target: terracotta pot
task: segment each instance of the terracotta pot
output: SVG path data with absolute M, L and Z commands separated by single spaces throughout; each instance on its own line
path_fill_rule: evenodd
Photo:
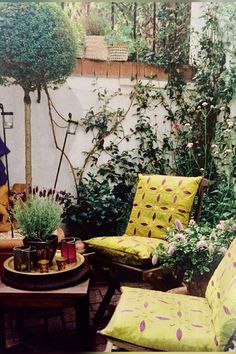
M 29 240 L 26 236 L 23 240 L 24 245 L 27 246 L 32 246 L 36 247 L 36 253 L 35 262 L 42 259 L 46 259 L 50 261 L 50 263 L 53 259 L 55 255 L 57 248 L 58 240 L 58 236 L 56 235 L 51 235 L 49 239 L 46 241 L 40 241 L 36 239 L 31 239 Z

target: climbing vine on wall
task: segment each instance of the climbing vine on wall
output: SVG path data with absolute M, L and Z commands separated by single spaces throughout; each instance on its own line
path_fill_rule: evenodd
M 236 202 L 234 190 L 232 185 L 235 174 L 235 148 L 234 137 L 235 118 L 231 114 L 230 104 L 235 92 L 235 56 L 231 55 L 230 59 L 227 64 L 227 50 L 229 46 L 229 41 L 224 41 L 225 35 L 219 21 L 221 14 L 221 6 L 212 4 L 207 8 L 204 15 L 205 23 L 199 39 L 199 48 L 198 55 L 194 63 L 195 76 L 191 85 L 181 77 L 176 66 L 174 72 L 172 60 L 165 62 L 165 70 L 170 73 L 168 82 L 164 90 L 160 90 L 152 79 L 148 82 L 137 81 L 130 95 L 130 100 L 126 109 L 112 109 L 112 99 L 121 94 L 120 90 L 112 95 L 103 89 L 97 91 L 100 107 L 97 111 L 90 110 L 82 122 L 86 132 L 92 136 L 93 144 L 91 150 L 86 153 L 84 163 L 78 174 L 78 200 L 69 206 L 65 215 L 65 220 L 80 226 L 77 230 L 80 236 L 88 237 L 92 235 L 121 233 L 124 229 L 128 218 L 138 173 L 151 173 L 185 175 L 205 175 L 210 181 L 211 185 L 205 199 L 205 206 L 201 221 L 207 221 L 213 224 L 223 217 L 228 217 L 236 212 Z M 171 125 L 171 132 L 159 136 L 159 126 L 152 123 L 156 108 L 162 106 L 166 111 L 164 122 Z M 128 132 L 124 130 L 123 123 L 132 109 L 135 125 Z M 131 141 L 136 141 L 136 146 L 131 149 L 120 149 L 125 140 L 128 146 Z

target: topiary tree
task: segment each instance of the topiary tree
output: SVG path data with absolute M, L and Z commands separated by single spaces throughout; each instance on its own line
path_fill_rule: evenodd
M 67 16 L 66 16 L 58 5 L 50 3 L 34 3 L 8 4 L 2 4 L 0 7 L 0 77 L 5 85 L 20 85 L 24 91 L 25 123 L 25 176 L 27 185 L 32 185 L 31 140 L 31 103 L 30 92 L 38 90 L 38 103 L 40 100 L 40 95 L 41 89 L 46 88 L 51 85 L 54 86 L 64 83 L 66 79 L 71 73 L 74 67 L 76 60 L 76 36 Z

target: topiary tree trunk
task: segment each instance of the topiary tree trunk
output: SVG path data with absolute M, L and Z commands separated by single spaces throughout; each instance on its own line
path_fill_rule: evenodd
M 0 4 L 0 82 L 6 85 L 19 85 L 23 88 L 24 92 L 25 130 L 25 179 L 28 186 L 32 185 L 31 135 L 31 104 L 30 93 L 37 90 L 40 98 L 40 89 L 51 85 L 54 87 L 64 83 L 66 79 L 72 72 L 76 62 L 77 50 L 77 36 L 69 21 L 69 19 L 59 6 L 54 3 L 31 3 L 6 3 Z
M 24 89 L 24 99 L 25 127 L 25 177 L 27 187 L 32 185 L 32 160 L 31 155 L 32 157 L 31 138 L 31 99 L 28 91 Z

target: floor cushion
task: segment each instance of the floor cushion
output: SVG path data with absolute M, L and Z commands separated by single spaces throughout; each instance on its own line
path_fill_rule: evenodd
M 126 287 L 122 287 L 122 295 L 114 313 L 107 327 L 100 332 L 107 336 L 114 344 L 118 345 L 122 348 L 128 349 L 129 343 L 131 344 L 131 348 L 135 345 L 152 350 L 175 351 L 217 351 L 217 348 L 213 325 L 211 319 L 211 310 L 206 299 L 192 296 L 165 293 L 163 292 L 145 289 Z

